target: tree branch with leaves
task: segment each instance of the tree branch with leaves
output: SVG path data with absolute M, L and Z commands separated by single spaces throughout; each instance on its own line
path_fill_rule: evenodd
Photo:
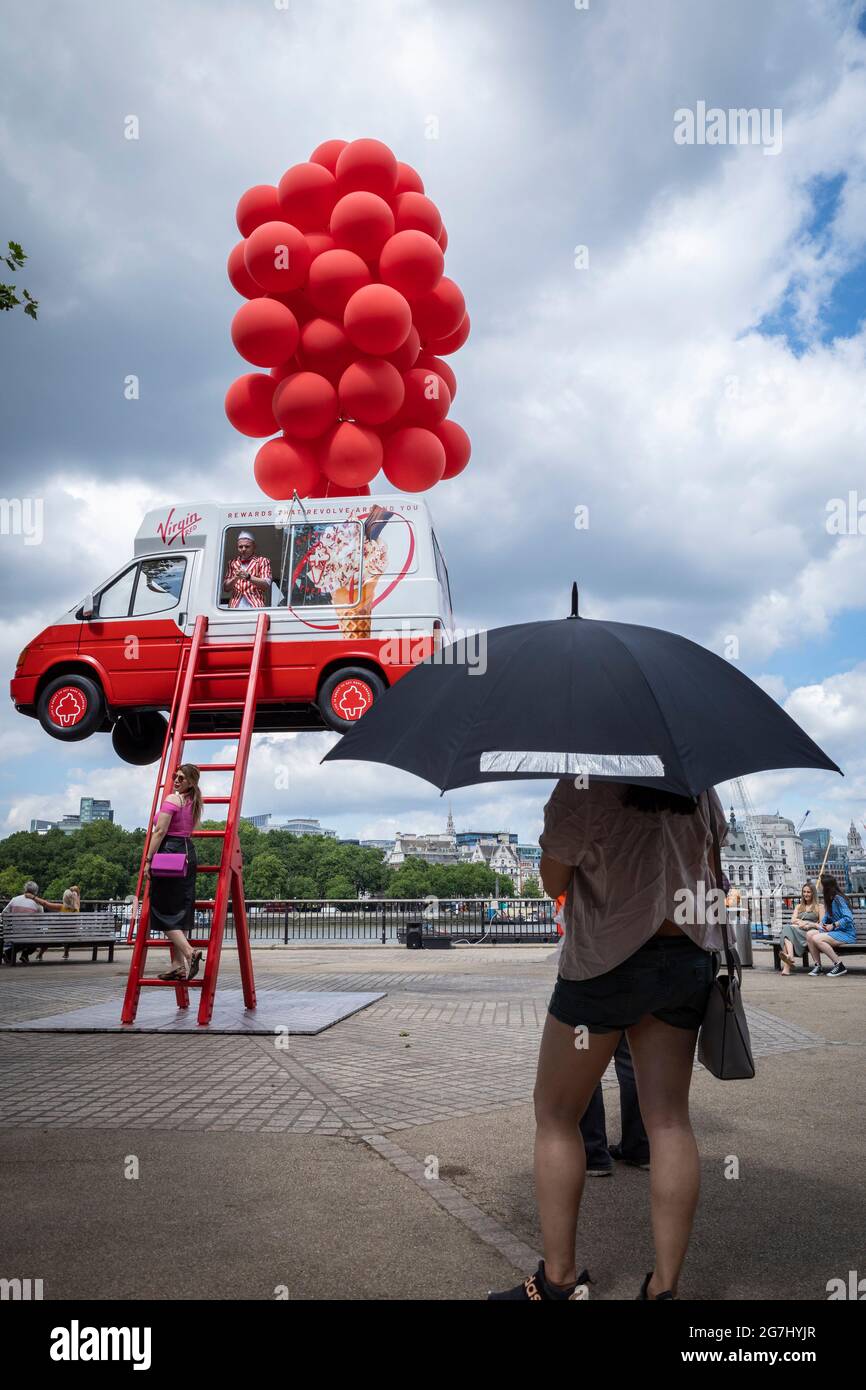
M 23 300 L 19 298 L 14 284 L 0 284 L 0 310 L 8 311 L 24 303 L 24 314 L 37 320 L 38 303 L 25 288 L 20 289 Z M 15 274 L 22 270 L 27 259 L 26 254 L 20 245 L 10 240 L 8 244 L 8 254 L 0 254 L 0 260 Z

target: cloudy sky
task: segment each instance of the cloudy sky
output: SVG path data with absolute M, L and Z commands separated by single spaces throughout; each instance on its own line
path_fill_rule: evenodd
M 23 282 L 41 302 L 38 324 L 10 312 L 1 322 L 3 497 L 45 499 L 43 544 L 0 534 L 4 618 L 0 655 L 5 680 L 20 646 L 128 558 L 142 512 L 152 504 L 254 499 L 251 442 L 241 442 L 223 417 L 222 395 L 240 369 L 228 333 L 237 298 L 224 277 L 238 195 L 249 185 L 277 179 L 327 137 L 377 136 L 419 169 L 449 228 L 448 271 L 464 288 L 475 330 L 454 363 L 461 388 L 452 414 L 473 436 L 470 469 L 427 495 L 449 564 L 458 624 L 479 627 L 566 615 L 571 579 L 580 580 L 583 614 L 668 627 L 738 659 L 844 768 L 846 778 L 800 771 L 749 779 L 756 805 L 841 832 L 866 818 L 866 427 L 866 24 L 861 0 L 587 0 L 313 0 L 188 0 L 119 7 L 110 0 L 30 1 L 5 19 L 0 96 L 0 236 L 22 242 L 30 258 Z M 316 816 L 346 836 L 440 827 L 448 807 L 421 781 L 361 764 L 318 766 L 331 735 L 257 737 L 244 809 Z M 64 747 L 4 704 L 1 712 L 0 834 L 76 809 L 81 793 L 110 796 L 124 825 L 143 823 L 154 774 L 117 763 L 106 735 Z M 547 787 L 532 783 L 458 791 L 451 799 L 458 827 L 510 828 L 535 839 Z M 676 111 L 762 108 L 781 142 L 678 144 Z M 863 507 L 842 536 L 828 531 L 828 506 L 854 492 Z M 140 400 L 124 400 L 124 377 L 140 378 Z M 127 116 L 138 117 L 140 139 L 123 138 Z M 589 528 L 575 529 L 575 508 L 589 507 Z

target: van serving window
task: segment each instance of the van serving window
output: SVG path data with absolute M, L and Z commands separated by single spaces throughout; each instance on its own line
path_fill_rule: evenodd
M 275 607 L 286 602 L 278 586 L 283 567 L 284 536 L 282 528 L 272 525 L 231 526 L 225 529 L 218 601 L 220 607 L 232 609 L 255 609 Z

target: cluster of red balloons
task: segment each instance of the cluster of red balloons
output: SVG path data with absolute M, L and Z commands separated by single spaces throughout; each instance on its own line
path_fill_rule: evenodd
M 447 236 L 438 208 L 425 194 L 421 177 L 378 140 L 329 140 L 313 151 L 309 161 L 289 167 L 277 186 L 257 185 L 242 195 L 236 212 L 242 238 L 228 258 L 231 285 L 248 301 L 234 315 L 231 340 L 245 361 L 270 371 L 245 373 L 230 386 L 224 403 L 229 422 L 245 436 L 268 439 L 256 456 L 254 474 L 261 489 L 271 498 L 366 494 L 379 471 L 400 491 L 422 491 L 463 471 L 472 452 L 466 431 L 447 417 L 456 391 L 456 375 L 444 358 L 457 351 L 469 337 L 470 322 L 461 290 L 443 271 Z

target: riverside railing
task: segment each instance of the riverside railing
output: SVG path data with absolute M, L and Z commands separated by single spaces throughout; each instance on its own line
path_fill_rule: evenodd
M 246 908 L 251 941 L 287 944 L 298 941 L 404 943 L 407 925 L 419 923 L 423 932 L 457 941 L 500 943 L 556 943 L 559 939 L 553 919 L 554 904 L 548 900 L 513 898 L 492 902 L 488 899 L 368 899 L 247 900 Z M 81 902 L 82 910 L 108 910 L 114 913 L 118 941 L 126 940 L 133 903 L 93 900 Z M 210 926 L 210 909 L 196 911 L 196 934 L 205 934 Z M 234 938 L 234 921 L 230 910 L 227 917 L 226 936 Z

